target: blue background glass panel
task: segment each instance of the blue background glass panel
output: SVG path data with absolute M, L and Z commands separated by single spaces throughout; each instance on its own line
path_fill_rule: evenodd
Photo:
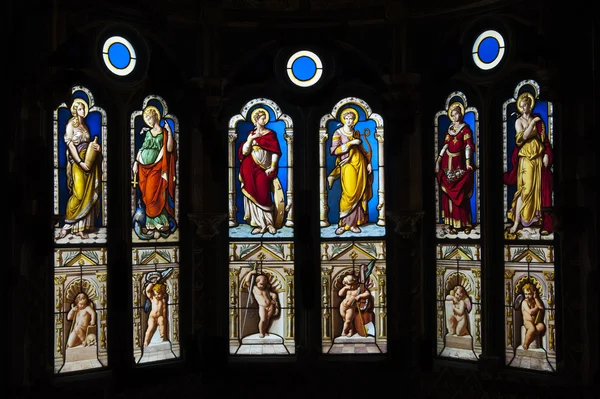
M 125 45 L 121 43 L 114 43 L 109 47 L 108 52 L 109 59 L 113 66 L 119 69 L 123 69 L 129 65 L 131 57 L 129 51 Z
M 278 165 L 277 176 L 281 183 L 283 191 L 287 194 L 288 184 L 287 180 L 288 176 L 288 168 L 294 165 L 288 165 L 288 144 L 284 137 L 286 125 L 283 120 L 277 120 L 273 110 L 263 104 L 259 104 L 248 110 L 248 119 L 253 111 L 258 108 L 264 108 L 269 114 L 269 121 L 266 125 L 267 128 L 275 132 L 282 152 Z M 234 147 L 235 169 L 234 179 L 236 196 L 235 199 L 237 210 L 235 217 L 236 221 L 241 225 L 246 225 L 246 221 L 243 219 L 244 215 L 244 207 L 243 203 L 244 197 L 241 191 L 239 177 L 240 160 L 238 156 L 238 151 L 240 147 L 246 140 L 250 131 L 254 130 L 254 123 L 242 120 L 237 123 L 236 128 L 237 138 Z M 293 237 L 293 232 L 284 228 L 278 232 L 277 237 Z M 258 237 L 249 233 L 248 232 L 247 237 Z M 287 205 L 287 196 L 285 200 Z
M 294 61 L 291 68 L 294 75 L 298 80 L 305 81 L 311 79 L 315 74 L 317 69 L 316 64 L 311 58 L 306 56 L 302 56 Z
M 492 37 L 488 37 L 483 39 L 480 44 L 478 48 L 478 54 L 480 59 L 485 63 L 490 63 L 494 61 L 498 55 L 500 47 L 498 42 L 496 38 Z
M 438 143 L 437 156 L 439 154 L 443 145 L 446 133 L 450 124 L 450 120 L 448 115 L 441 115 L 438 120 Z M 477 151 L 479 144 L 477 141 L 475 126 L 475 113 L 471 111 L 464 114 L 464 122 L 468 124 L 473 132 L 474 137 L 472 138 L 475 145 L 475 151 Z M 474 181 L 473 193 L 470 199 L 472 214 L 472 221 L 475 223 L 480 223 L 476 216 L 477 216 L 477 185 L 476 180 Z M 437 216 L 438 223 L 443 223 L 443 219 L 441 215 L 441 207 Z M 479 179 L 478 178 L 478 169 L 481 165 L 476 165 L 475 179 Z M 473 152 L 472 158 L 475 160 L 475 155 Z

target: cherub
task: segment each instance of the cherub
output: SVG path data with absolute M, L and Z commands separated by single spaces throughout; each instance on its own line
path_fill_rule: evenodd
M 71 321 L 75 320 L 70 334 L 68 338 L 67 345 L 70 348 L 80 345 L 88 346 L 87 335 L 88 326 L 95 326 L 96 320 L 96 314 L 86 293 L 80 292 L 75 298 L 72 304 L 72 306 L 67 316 L 67 320 Z
M 363 292 L 354 275 L 351 274 L 344 277 L 343 282 L 344 286 L 339 290 L 338 295 L 343 298 L 340 304 L 340 314 L 344 322 L 344 323 L 341 335 L 350 337 L 356 333 L 354 329 L 354 321 L 357 314 L 357 309 L 356 302 L 363 299 L 366 300 L 370 298 L 371 294 L 369 290 L 365 287 Z
M 166 341 L 168 326 L 168 318 L 167 314 L 168 304 L 168 295 L 164 281 L 168 278 L 172 269 L 167 269 L 166 273 L 151 272 L 147 276 L 148 285 L 146 285 L 145 292 L 150 304 L 150 310 L 146 305 L 146 311 L 149 311 L 148 324 L 144 340 L 144 346 L 148 346 L 157 328 L 159 329 L 160 336 L 163 341 Z
M 537 291 L 533 284 L 529 283 L 523 285 L 522 290 L 525 297 L 521 305 L 521 309 L 523 318 L 523 323 L 526 329 L 525 338 L 523 344 L 523 349 L 527 350 L 533 340 L 544 333 L 545 329 L 544 323 L 542 322 L 543 318 L 544 306 L 541 300 L 537 296 Z
M 268 335 L 269 325 L 272 317 L 277 315 L 279 309 L 278 298 L 276 293 L 270 291 L 270 285 L 268 277 L 264 274 L 258 274 L 257 270 L 252 270 L 244 277 L 243 285 L 248 286 L 253 298 L 256 300 L 259 310 L 259 324 L 258 322 L 259 337 L 263 338 Z M 251 280 L 252 276 L 256 276 L 253 286 L 251 286 Z
M 472 304 L 463 286 L 457 285 L 451 290 L 449 295 L 446 296 L 446 301 L 452 302 L 452 306 L 453 314 L 448 319 L 448 324 L 449 334 L 459 336 L 469 335 L 467 319 L 467 314 L 472 310 Z

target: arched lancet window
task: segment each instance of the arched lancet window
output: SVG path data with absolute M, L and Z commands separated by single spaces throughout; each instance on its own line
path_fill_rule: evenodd
M 179 242 L 180 238 L 179 191 L 179 123 L 177 118 L 170 114 L 165 100 L 157 95 L 150 95 L 144 99 L 141 110 L 136 111 L 131 115 L 130 154 L 132 182 L 131 187 L 132 255 L 133 332 L 134 336 L 133 347 L 135 363 L 155 362 L 180 357 L 179 294 Z
M 479 113 L 477 109 L 468 105 L 466 95 L 457 91 L 449 94 L 446 100 L 444 109 L 435 115 L 434 124 L 436 191 L 436 236 L 437 240 L 436 263 L 436 325 L 437 356 L 473 360 L 478 359 L 482 351 L 481 323 L 482 311 L 481 299 L 482 293 L 481 275 L 482 271 L 481 250 L 480 176 L 477 170 L 479 163 L 479 152 L 476 147 L 479 143 Z
M 340 100 L 329 113 L 321 118 L 319 129 L 319 167 L 321 259 L 321 336 L 322 352 L 329 354 L 367 354 L 387 352 L 387 312 L 385 216 L 384 151 L 384 126 L 382 116 L 372 112 L 370 106 L 360 98 L 351 97 Z
M 104 110 L 96 105 L 92 93 L 85 87 L 73 86 L 69 105 L 62 103 L 54 112 L 53 136 L 54 149 L 54 215 L 56 222 L 54 229 L 54 373 L 64 373 L 106 367 L 108 363 L 107 338 L 107 266 L 108 262 L 107 239 L 108 202 L 107 183 L 107 145 L 108 139 L 107 116 Z
M 230 118 L 228 131 L 229 241 L 229 334 L 231 355 L 290 355 L 295 353 L 295 314 L 294 247 L 293 126 L 292 119 L 284 113 L 274 101 L 264 98 L 256 98 L 244 105 L 239 114 Z
M 524 80 L 516 86 L 513 97 L 507 100 L 503 105 L 504 215 L 504 233 L 505 255 L 504 261 L 506 350 L 506 364 L 511 367 L 548 371 L 556 371 L 556 302 L 554 236 L 551 211 L 554 204 L 553 177 L 554 110 L 553 103 L 539 99 L 540 89 L 538 83 L 532 80 Z

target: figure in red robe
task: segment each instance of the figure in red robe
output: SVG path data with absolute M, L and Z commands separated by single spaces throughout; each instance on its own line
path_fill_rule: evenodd
M 436 161 L 435 171 L 441 192 L 441 206 L 443 222 L 448 225 L 450 234 L 457 234 L 459 230 L 463 230 L 465 234 L 469 234 L 473 228 L 472 215 L 470 200 L 473 192 L 474 182 L 474 167 L 470 159 L 475 149 L 472 131 L 468 124 L 463 121 L 462 104 L 455 103 L 449 107 L 449 113 L 452 121 L 445 135 L 444 144 Z
M 256 128 L 248 133 L 247 139 L 238 149 L 238 157 L 240 161 L 239 179 L 241 184 L 241 190 L 244 196 L 244 220 L 253 227 L 252 234 L 262 234 L 267 231 L 272 234 L 276 234 L 278 228 L 280 228 L 283 217 L 283 198 L 279 180 L 277 178 L 278 161 L 281 156 L 281 150 L 275 132 L 265 127 L 267 119 L 266 111 L 260 110 L 254 113 L 253 117 Z

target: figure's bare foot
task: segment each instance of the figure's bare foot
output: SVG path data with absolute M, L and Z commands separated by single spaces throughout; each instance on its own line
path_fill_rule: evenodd
M 351 332 L 350 330 L 347 334 L 347 337 L 351 337 L 353 334 L 352 330 Z
M 79 231 L 79 235 L 82 239 L 86 239 L 89 238 L 88 234 L 82 231 L 80 233 Z
M 57 238 L 61 239 L 66 237 L 67 233 L 68 235 L 68 230 L 62 229 L 61 230 Z
M 468 235 L 473 230 L 469 227 L 467 227 L 464 229 L 464 233 Z
M 344 227 L 340 227 L 336 229 L 335 232 L 336 235 L 340 235 L 344 233 L 345 231 Z
M 449 233 L 452 234 L 457 234 L 457 230 L 451 227 L 449 230 Z
M 509 229 L 509 233 L 511 234 L 515 234 L 518 227 L 518 224 L 516 223 Z
M 353 226 L 349 229 L 353 232 L 356 233 L 360 233 L 361 231 L 361 229 L 360 228 L 356 226 Z
M 261 233 L 261 229 L 257 227 L 258 228 L 254 228 L 251 233 L 252 234 L 259 234 Z
M 271 225 L 268 225 L 267 228 L 270 234 L 275 235 L 277 231 L 275 227 Z
M 260 338 L 264 338 L 265 336 L 265 334 L 261 333 L 259 335 Z
M 523 349 L 528 350 L 529 345 L 527 344 L 523 344 Z

